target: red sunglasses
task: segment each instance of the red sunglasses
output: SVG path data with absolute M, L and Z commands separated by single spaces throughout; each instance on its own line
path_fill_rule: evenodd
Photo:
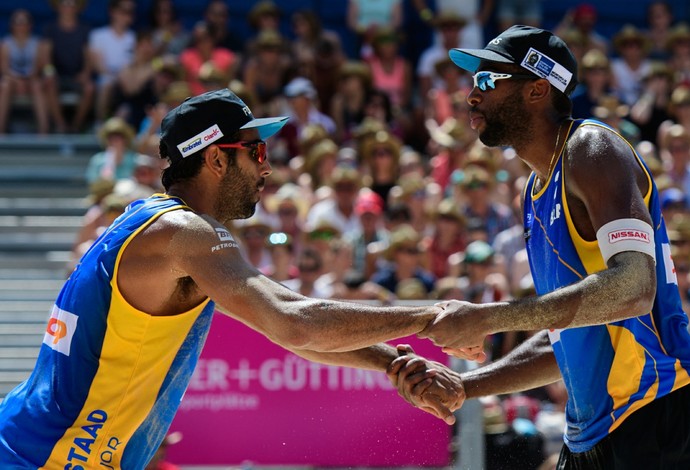
M 235 143 L 223 144 L 215 144 L 220 148 L 242 148 L 251 150 L 250 154 L 251 158 L 255 159 L 259 164 L 263 164 L 267 158 L 267 149 L 266 142 L 262 141 L 240 141 Z

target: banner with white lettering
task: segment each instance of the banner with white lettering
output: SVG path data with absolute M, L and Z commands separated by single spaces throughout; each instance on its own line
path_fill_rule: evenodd
M 423 466 L 440 467 L 448 465 L 451 428 L 440 420 L 409 405 L 397 395 L 384 373 L 350 368 L 330 366 L 307 361 L 274 344 L 260 334 L 218 312 L 214 318 L 206 345 L 171 429 L 183 433 L 183 439 L 168 449 L 169 460 L 180 465 L 224 465 L 250 462 L 260 465 L 309 465 L 342 467 L 357 466 Z M 415 351 L 428 358 L 447 363 L 447 356 L 430 342 L 410 337 L 393 342 L 411 344 Z

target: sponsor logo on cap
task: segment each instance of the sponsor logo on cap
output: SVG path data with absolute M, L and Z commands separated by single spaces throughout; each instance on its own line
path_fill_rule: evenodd
M 70 354 L 72 339 L 74 335 L 79 317 L 71 313 L 61 309 L 54 305 L 46 329 L 44 336 L 43 343 L 50 347 L 50 348 L 67 356 L 71 355 Z
M 246 116 L 250 116 L 251 118 L 252 114 L 251 111 L 248 106 L 244 106 L 242 109 L 242 110 Z
M 177 145 L 177 147 L 183 158 L 204 148 L 223 137 L 223 134 L 217 124 L 214 125 L 185 141 Z
M 541 77 L 546 79 L 559 90 L 565 93 L 566 88 L 572 80 L 573 74 L 560 64 L 542 53 L 531 47 L 521 62 L 521 66 Z

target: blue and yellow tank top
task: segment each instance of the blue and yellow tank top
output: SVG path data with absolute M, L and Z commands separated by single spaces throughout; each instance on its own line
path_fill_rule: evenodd
M 146 465 L 164 438 L 188 384 L 209 330 L 214 304 L 208 299 L 189 311 L 173 316 L 151 316 L 130 306 L 119 291 L 116 280 L 121 255 L 133 237 L 167 211 L 189 209 L 180 199 L 155 194 L 150 198 L 132 203 L 82 258 L 59 294 L 50 316 L 35 368 L 30 377 L 11 392 L 0 405 L 0 468 L 25 469 L 63 469 L 112 468 L 141 469 Z
M 549 331 L 550 340 L 569 395 L 566 411 L 566 443 L 573 452 L 586 452 L 621 424 L 630 414 L 654 400 L 690 383 L 690 336 L 687 329 L 688 317 L 682 309 L 669 242 L 660 209 L 657 191 L 646 164 L 630 147 L 649 180 L 649 190 L 644 198 L 652 218 L 655 236 L 657 291 L 652 311 L 644 315 L 608 324 Z M 542 295 L 576 282 L 590 274 L 606 269 L 597 241 L 588 241 L 581 238 L 573 224 L 565 195 L 565 178 L 560 155 L 550 178 L 538 193 L 534 194 L 535 173 L 530 174 L 525 190 L 524 227 L 530 266 L 537 293 Z M 615 132 L 604 124 L 593 120 L 578 120 L 572 124 L 568 136 L 582 125 L 599 126 Z

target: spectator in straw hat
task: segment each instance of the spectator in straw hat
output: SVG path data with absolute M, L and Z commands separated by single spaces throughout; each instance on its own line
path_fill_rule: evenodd
M 432 82 L 428 95 L 426 98 L 425 115 L 425 119 L 431 119 L 439 126 L 448 119 L 454 116 L 454 108 L 456 97 L 462 96 L 463 102 L 471 83 L 471 79 L 468 74 L 454 64 L 448 56 L 436 62 L 434 69 L 435 73 L 439 80 Z
M 510 208 L 504 204 L 496 201 L 493 193 L 495 185 L 495 180 L 487 170 L 478 165 L 469 165 L 460 172 L 456 173 L 455 184 L 459 191 L 454 196 L 456 202 L 464 205 L 463 214 L 467 220 L 478 219 L 482 221 L 487 234 L 487 242 L 491 244 L 498 233 L 511 227 L 515 222 L 515 218 Z
M 651 65 L 649 54 L 651 47 L 651 42 L 639 29 L 632 25 L 624 25 L 614 37 L 613 44 L 619 56 L 611 60 L 611 67 L 614 79 L 614 90 L 624 104 L 631 106 L 638 100 L 642 93 L 642 80 L 649 72 Z
M 433 20 L 433 24 L 436 30 L 440 32 L 441 40 L 428 48 L 422 53 L 417 64 L 416 75 L 419 85 L 419 94 L 425 101 L 429 95 L 429 91 L 435 83 L 441 81 L 435 72 L 435 65 L 440 61 L 448 57 L 448 50 L 459 46 L 460 34 L 467 21 L 463 18 L 455 13 L 449 12 L 440 12 Z
M 683 190 L 690 198 L 690 131 L 677 123 L 668 127 L 660 139 L 659 154 L 666 170 L 666 174 L 671 178 L 673 185 Z
M 448 198 L 441 201 L 432 213 L 433 226 L 433 233 L 422 240 L 424 261 L 426 268 L 438 278 L 449 276 L 450 268 L 448 261 L 451 255 L 463 251 L 466 246 L 465 219 L 460 209 L 453 199 Z
M 676 83 L 681 83 L 690 86 L 690 25 L 684 22 L 676 25 L 671 31 L 668 40 L 668 49 L 670 52 L 670 57 L 668 63 L 673 71 Z
M 431 138 L 430 147 L 433 155 L 430 162 L 432 179 L 445 191 L 448 186 L 453 171 L 460 169 L 464 166 L 468 153 L 473 144 L 477 140 L 476 133 L 472 131 L 466 121 L 461 121 L 452 117 L 438 126 L 434 120 L 427 120 L 426 124 Z
M 278 231 L 270 234 L 267 239 L 267 245 L 271 258 L 271 264 L 267 267 L 261 270 L 265 275 L 278 282 L 282 282 L 290 279 L 294 279 L 298 277 L 299 271 L 296 264 L 296 255 L 302 251 L 296 249 L 293 237 L 286 233 Z
M 371 190 L 378 194 L 384 202 L 384 208 L 388 199 L 388 195 L 391 188 L 396 185 L 399 174 L 399 160 L 401 148 L 401 143 L 398 138 L 386 131 L 379 131 L 371 138 L 367 140 L 363 147 L 361 156 L 363 161 L 363 166 L 370 179 L 368 186 Z
M 422 234 L 427 234 L 429 230 L 429 208 L 431 196 L 440 193 L 437 186 L 432 184 L 427 184 L 427 180 L 422 176 L 417 173 L 412 173 L 398 179 L 397 184 L 389 191 L 389 197 L 388 206 L 393 206 L 397 204 L 403 204 L 406 208 L 406 213 L 409 218 L 408 223 Z
M 268 236 L 276 229 L 271 224 L 268 218 L 256 212 L 252 217 L 235 221 L 235 231 L 243 242 L 241 246 L 244 256 L 250 264 L 259 270 L 265 270 L 269 268 L 272 263 L 271 257 L 268 248 Z
M 336 124 L 337 132 L 336 137 L 339 142 L 346 142 L 352 138 L 356 127 L 360 125 L 365 116 L 366 101 L 372 86 L 371 72 L 366 63 L 359 61 L 347 61 L 340 66 L 337 78 L 337 89 L 330 102 L 330 113 Z
M 184 71 L 185 77 L 194 95 L 202 94 L 205 90 L 200 80 L 199 75 L 204 65 L 209 62 L 219 71 L 227 77 L 233 76 L 235 68 L 238 66 L 238 57 L 232 50 L 216 45 L 209 26 L 206 22 L 197 22 L 192 31 L 192 38 L 190 46 L 184 49 L 178 58 Z
M 647 73 L 642 79 L 643 91 L 639 100 L 633 104 L 630 110 L 630 120 L 640 128 L 640 140 L 656 141 L 659 126 L 670 118 L 669 109 L 671 94 L 673 90 L 673 77 L 671 69 L 665 64 L 661 62 L 653 61 Z
M 296 254 L 301 250 L 302 242 L 302 237 L 306 216 L 309 209 L 309 195 L 297 185 L 290 182 L 281 185 L 274 194 L 266 198 L 266 210 L 274 217 L 277 231 L 285 233 L 291 237 L 291 244 Z
M 333 192 L 332 196 L 314 204 L 309 211 L 307 217 L 307 225 L 313 226 L 317 221 L 326 220 L 334 227 L 338 229 L 341 234 L 348 235 L 360 227 L 359 216 L 354 212 L 355 202 L 361 185 L 362 175 L 358 169 L 344 166 L 335 166 L 327 183 Z
M 135 134 L 132 127 L 120 117 L 112 117 L 103 124 L 98 132 L 103 150 L 95 154 L 90 158 L 86 173 L 86 178 L 89 183 L 102 179 L 115 181 L 132 177 L 137 160 L 139 154 L 131 148 Z
M 584 54 L 581 62 L 580 75 L 580 83 L 573 93 L 572 99 L 573 109 L 572 113 L 574 117 L 583 118 L 588 118 L 593 116 L 593 109 L 597 105 L 598 101 L 603 95 L 612 93 L 612 76 L 609 57 L 602 51 L 598 49 L 591 49 Z
M 646 11 L 646 18 L 647 24 L 644 33 L 652 42 L 650 57 L 655 60 L 666 61 L 669 59 L 669 51 L 667 47 L 668 40 L 674 21 L 673 9 L 667 0 L 653 0 L 648 3 Z
M 393 293 L 397 292 L 398 284 L 404 280 L 413 278 L 422 282 L 428 296 L 434 289 L 435 277 L 423 267 L 423 260 L 421 254 L 421 236 L 411 225 L 402 225 L 390 233 L 390 243 L 384 254 L 387 263 L 381 267 L 372 275 L 371 280 Z
M 256 38 L 254 55 L 247 58 L 244 68 L 244 82 L 255 100 L 255 106 L 257 110 L 257 114 L 264 115 L 274 114 L 281 101 L 279 100 L 282 96 L 290 64 L 289 57 L 282 51 L 286 41 L 277 31 L 264 30 Z
M 305 165 L 305 169 L 310 178 L 310 185 L 312 190 L 315 191 L 319 188 L 327 184 L 337 163 L 338 148 L 335 142 L 329 138 L 325 138 L 313 146 L 306 155 Z

